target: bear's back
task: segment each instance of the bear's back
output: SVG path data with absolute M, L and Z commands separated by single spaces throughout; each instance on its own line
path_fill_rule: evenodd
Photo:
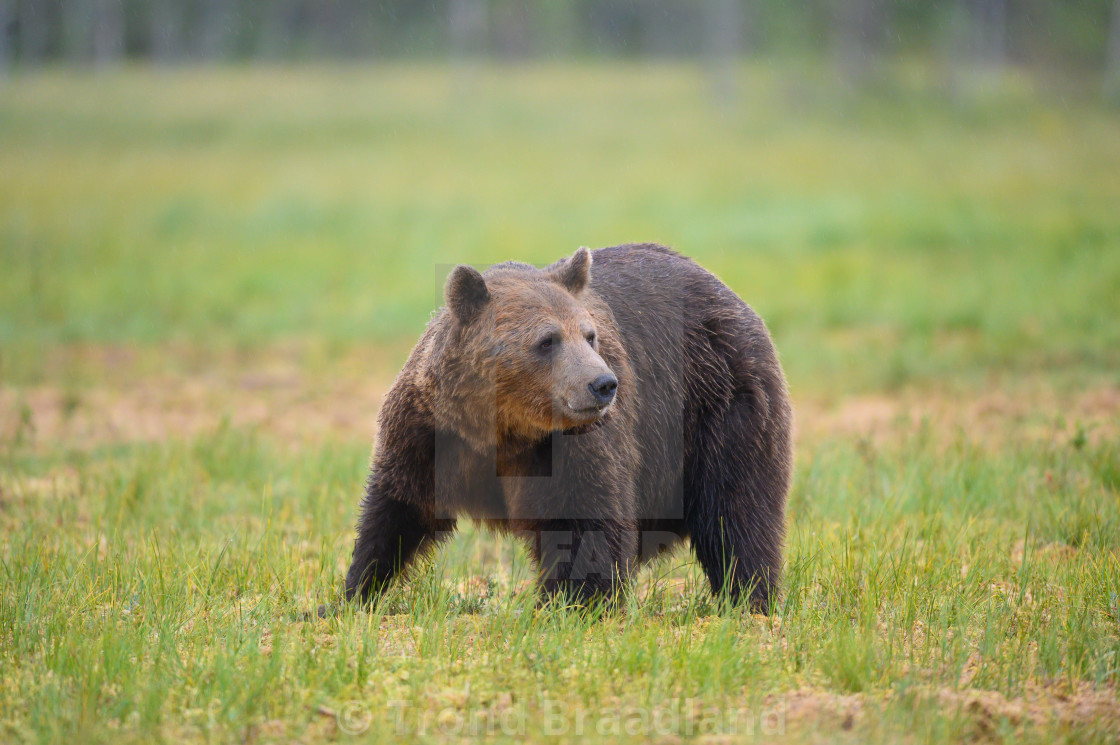
M 784 420 L 788 415 L 784 378 L 766 327 L 756 313 L 718 278 L 688 258 L 658 244 L 628 244 L 594 250 L 590 289 L 610 307 L 635 376 L 634 402 L 644 461 L 639 495 L 646 518 L 681 517 L 682 470 L 697 439 L 692 429 L 696 417 L 725 403 L 749 388 L 756 388 L 759 399 L 774 402 Z

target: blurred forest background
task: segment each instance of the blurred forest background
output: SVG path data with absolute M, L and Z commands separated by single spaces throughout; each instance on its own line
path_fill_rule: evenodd
M 1011 63 L 1051 74 L 1058 72 L 1100 84 L 1107 96 L 1120 94 L 1120 0 L 849 0 L 817 0 L 791 4 L 776 0 L 561 0 L 547 3 L 527 0 L 389 0 L 374 3 L 349 0 L 0 0 L 0 66 L 19 68 L 55 63 L 110 65 L 124 59 L 144 59 L 166 64 L 231 61 L 440 57 L 524 59 L 560 56 L 633 57 L 703 57 L 715 63 L 740 54 L 831 55 L 847 77 L 857 80 L 874 79 L 877 65 L 894 56 L 920 54 L 944 60 L 950 68 L 996 68 Z

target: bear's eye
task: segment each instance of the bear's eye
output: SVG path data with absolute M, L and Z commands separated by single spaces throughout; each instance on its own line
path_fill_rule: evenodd
M 556 336 L 551 334 L 542 338 L 537 345 L 538 350 L 545 352 L 549 352 L 556 342 Z
M 585 338 L 590 345 L 594 345 L 596 340 L 596 335 L 594 331 L 592 331 L 587 333 Z

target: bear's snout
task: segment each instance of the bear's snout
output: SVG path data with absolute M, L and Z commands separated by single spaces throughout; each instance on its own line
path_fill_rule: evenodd
M 587 385 L 599 408 L 603 408 L 610 404 L 614 398 L 616 393 L 618 382 L 616 377 L 611 373 L 607 373 L 599 376 Z

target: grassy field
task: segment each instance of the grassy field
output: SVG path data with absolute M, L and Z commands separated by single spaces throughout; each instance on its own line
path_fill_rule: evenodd
M 0 742 L 444 741 L 488 733 L 507 740 L 1117 742 L 1120 725 L 1120 175 L 1120 116 L 1010 75 L 984 97 L 949 99 L 927 68 L 898 68 L 873 91 L 854 94 L 811 68 L 743 68 L 737 100 L 715 106 L 700 69 L 687 66 L 572 65 L 451 70 L 435 67 L 125 70 L 98 76 L 57 71 L 0 81 Z M 768 320 L 791 382 L 798 420 L 798 467 L 790 505 L 786 590 L 772 618 L 714 605 L 686 551 L 643 572 L 625 610 L 605 616 L 533 607 L 530 564 L 517 545 L 468 529 L 370 612 L 349 608 L 322 620 L 306 611 L 338 600 L 379 399 L 435 306 L 449 265 L 516 258 L 544 264 L 575 249 L 636 240 L 668 242 L 716 272 Z

